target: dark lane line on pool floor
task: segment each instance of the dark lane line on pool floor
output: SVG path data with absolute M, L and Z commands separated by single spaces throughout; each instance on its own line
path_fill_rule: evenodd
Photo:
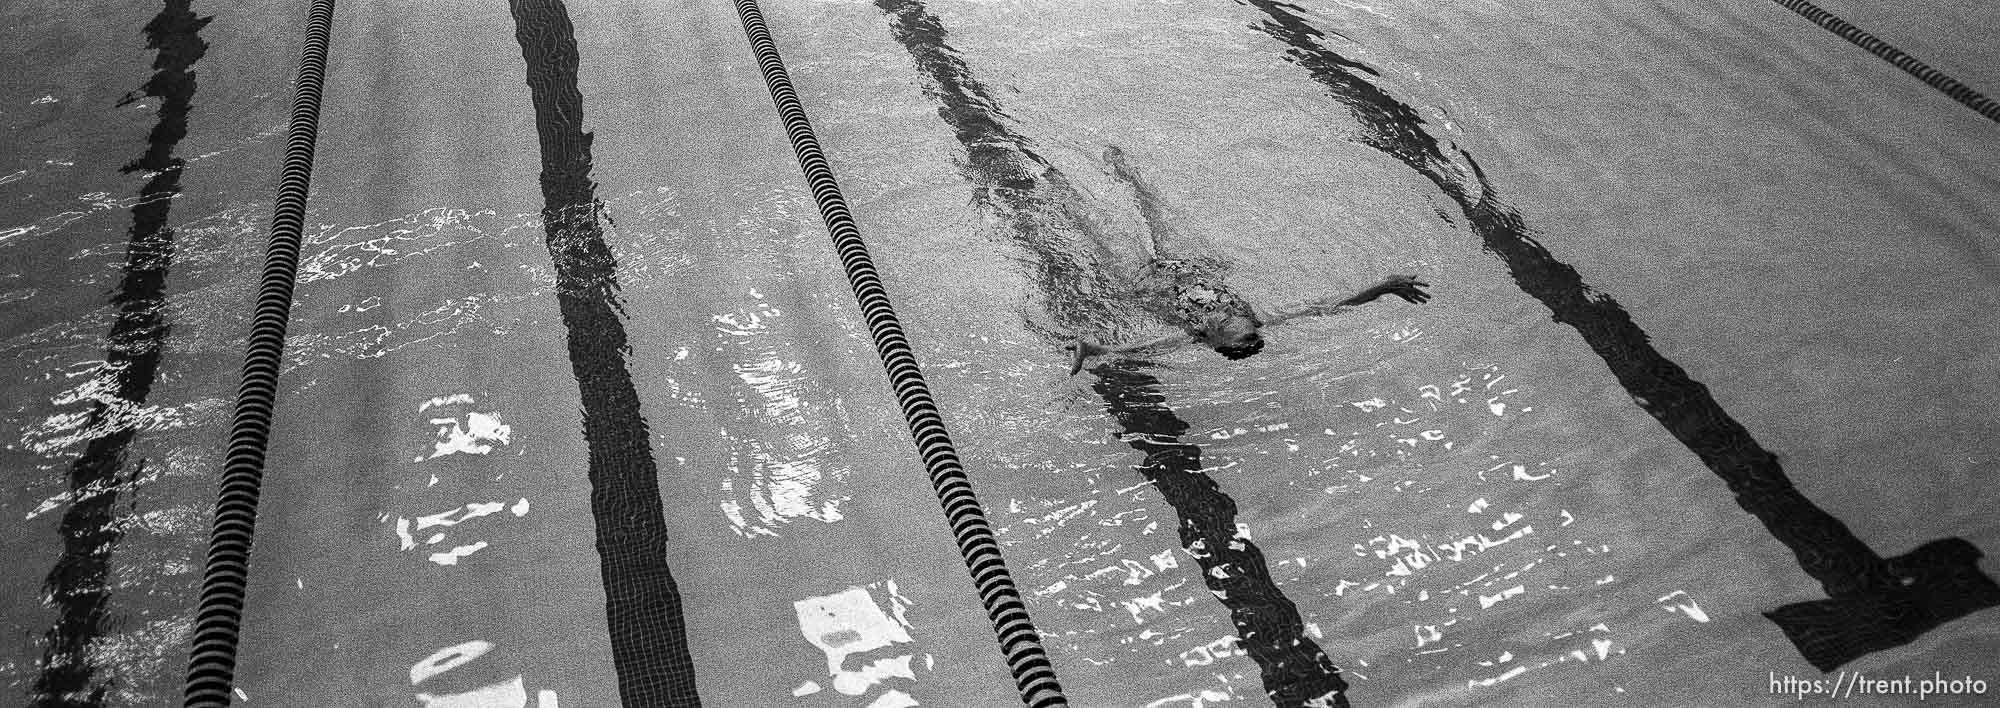
M 1196 558 L 1209 588 L 1222 597 L 1241 638 L 1239 644 L 1262 668 L 1267 693 L 1278 706 L 1347 706 L 1347 685 L 1324 652 L 1304 636 L 1304 626 L 1295 604 L 1278 590 L 1260 548 L 1238 533 L 1235 502 L 1203 470 L 1200 447 L 1182 440 L 1191 426 L 1177 417 L 1160 391 L 1161 381 L 1141 370 L 1144 364 L 1123 359 L 1091 369 L 1098 379 L 1092 384 L 1124 431 L 1120 438 L 1146 458 L 1136 470 L 1157 489 L 1181 519 L 1179 531 L 1182 544 Z
M 98 667 L 93 647 L 103 636 L 109 617 L 111 555 L 123 536 L 117 505 L 119 491 L 143 482 L 145 464 L 143 459 L 126 472 L 127 453 L 139 426 L 128 418 L 144 407 L 155 382 L 170 323 L 165 319 L 166 283 L 175 250 L 175 232 L 168 224 L 173 199 L 180 194 L 185 161 L 174 153 L 187 131 L 187 120 L 197 84 L 193 68 L 209 47 L 198 34 L 213 18 L 195 16 L 188 0 L 166 0 L 162 9 L 145 27 L 148 48 L 157 49 L 153 74 L 140 89 L 119 102 L 122 107 L 149 95 L 161 100 L 145 153 L 119 171 L 150 174 L 133 209 L 123 274 L 111 302 L 118 310 L 93 387 L 109 395 L 93 402 L 81 429 L 98 431 L 69 470 L 70 504 L 59 525 L 64 550 L 45 580 L 45 601 L 57 606 L 60 618 L 44 635 L 46 645 L 29 701 L 35 706 L 104 706 L 109 683 L 94 680 Z
M 1005 114 L 948 41 L 941 21 L 918 0 L 876 0 L 876 6 L 891 17 L 893 37 L 908 50 L 925 80 L 924 92 L 940 103 L 939 114 L 968 152 L 960 172 L 974 184 L 976 205 L 998 216 L 1027 258 L 1050 322 L 1028 324 L 1045 336 L 1063 340 L 1079 327 L 1130 317 L 1101 294 L 1111 291 L 1107 265 L 1097 260 L 1101 246 L 1088 237 L 1093 228 L 1080 210 L 1084 199 L 1059 171 L 1031 149 L 1029 141 L 1004 125 Z M 1280 708 L 1347 705 L 1345 681 L 1322 649 L 1305 634 L 1302 617 L 1272 579 L 1259 547 L 1236 534 L 1235 502 L 1202 470 L 1198 447 L 1177 440 L 1189 426 L 1175 416 L 1158 389 L 1159 381 L 1130 364 L 1107 364 L 1091 370 L 1099 377 L 1094 386 L 1134 447 L 1146 459 L 1134 469 L 1155 485 L 1178 517 L 1182 544 L 1201 568 L 1203 581 L 1229 611 L 1243 648 L 1259 666 L 1265 692 Z
M 1318 44 L 1322 32 L 1294 13 L 1296 6 L 1274 0 L 1235 0 L 1262 10 L 1267 19 L 1252 27 L 1287 45 L 1286 59 L 1304 69 L 1361 122 L 1360 143 L 1405 163 L 1457 202 L 1488 250 L 1501 259 L 1520 288 L 1550 309 L 1554 320 L 1575 328 L 1639 406 L 1658 421 L 1728 485 L 1737 502 L 1795 554 L 1802 569 L 1821 584 L 1830 599 L 1794 603 L 1766 612 L 1812 665 L 1826 672 L 1864 655 L 1909 643 L 1933 628 L 1976 611 L 2000 605 L 2000 587 L 1976 565 L 1982 552 L 1957 536 L 1931 541 L 1904 555 L 1884 559 L 1794 488 L 1773 454 L 1761 447 L 1745 427 L 1728 415 L 1703 386 L 1650 344 L 1648 336 L 1613 298 L 1586 285 L 1575 269 L 1559 260 L 1531 236 L 1520 215 L 1497 199 L 1496 192 L 1469 153 L 1454 147 L 1470 168 L 1461 167 L 1445 155 L 1417 112 L 1352 71 L 1374 72 Z
M 679 591 L 666 561 L 668 537 L 648 428 L 625 358 L 627 343 L 614 256 L 603 237 L 594 182 L 590 179 L 592 134 L 582 131 L 582 97 L 577 85 L 579 54 L 567 8 L 561 0 L 511 0 L 510 6 L 527 71 L 542 159 L 541 183 L 546 241 L 556 272 L 556 295 L 567 335 L 569 357 L 582 401 L 592 506 L 613 659 L 623 706 L 700 706 Z

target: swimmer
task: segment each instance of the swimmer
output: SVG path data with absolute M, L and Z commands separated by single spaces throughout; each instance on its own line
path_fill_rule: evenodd
M 1302 317 L 1332 315 L 1392 294 L 1416 305 L 1426 302 L 1432 297 L 1422 289 L 1429 285 L 1409 275 L 1394 276 L 1350 296 L 1321 299 L 1266 311 L 1241 298 L 1224 284 L 1218 267 L 1190 259 L 1166 257 L 1165 236 L 1170 232 L 1162 205 L 1154 192 L 1125 160 L 1122 151 L 1113 145 L 1103 154 L 1114 178 L 1130 186 L 1137 195 L 1140 213 L 1151 231 L 1151 259 L 1133 278 L 1134 293 L 1152 314 L 1183 331 L 1153 340 L 1129 345 L 1104 345 L 1082 336 L 1065 348 L 1071 350 L 1070 375 L 1079 372 L 1088 357 L 1153 349 L 1169 349 L 1198 342 L 1235 361 L 1256 354 L 1264 345 L 1260 329 Z

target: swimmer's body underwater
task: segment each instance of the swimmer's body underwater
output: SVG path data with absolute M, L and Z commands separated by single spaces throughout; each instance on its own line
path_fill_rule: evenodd
M 1418 305 L 1432 297 L 1421 288 L 1429 286 L 1412 276 L 1394 276 L 1348 297 L 1320 299 L 1269 311 L 1256 307 L 1229 289 L 1215 269 L 1202 267 L 1197 261 L 1166 257 L 1164 247 L 1164 215 L 1156 195 L 1125 160 L 1122 151 L 1115 146 L 1107 149 L 1103 157 L 1115 178 L 1131 187 L 1138 196 L 1140 210 L 1151 231 L 1152 259 L 1134 276 L 1135 293 L 1152 313 L 1183 331 L 1137 344 L 1109 346 L 1081 337 L 1066 347 L 1072 351 L 1070 374 L 1075 375 L 1090 356 L 1154 349 L 1168 349 L 1198 342 L 1233 360 L 1246 358 L 1263 349 L 1261 328 L 1301 317 L 1331 315 L 1391 294 Z

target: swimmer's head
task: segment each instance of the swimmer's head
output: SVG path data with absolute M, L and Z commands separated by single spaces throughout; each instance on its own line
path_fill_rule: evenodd
M 1254 318 L 1242 315 L 1231 315 L 1212 321 L 1203 334 L 1204 343 L 1231 360 L 1240 360 L 1258 353 L 1264 346 L 1264 341 L 1259 331 L 1260 325 Z

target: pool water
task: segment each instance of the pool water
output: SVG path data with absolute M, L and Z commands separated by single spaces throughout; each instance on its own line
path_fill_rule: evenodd
M 1929 696 L 1944 705 L 1990 702 L 2000 630 L 1986 562 L 1943 556 L 2000 548 L 2000 319 L 1993 244 L 2000 233 L 2000 126 L 1774 3 L 821 1 L 765 4 L 763 9 L 1071 703 L 1086 706 L 1359 705 L 1761 705 L 1797 702 L 1796 679 L 1964 677 L 1986 693 Z M 717 3 L 423 3 L 353 0 L 338 5 L 308 219 L 234 684 L 244 705 L 653 706 L 650 684 L 690 672 L 705 706 L 1003 706 L 1021 703 L 732 7 Z M 11 650 L 0 657 L 6 689 L 42 705 L 161 705 L 180 695 L 216 485 L 284 140 L 304 7 L 29 3 L 0 9 L 1 91 L 9 148 L 0 159 L 0 460 Z M 1114 269 L 1143 259 L 1148 220 L 1101 159 L 1116 145 L 1158 191 L 1174 249 L 1224 262 L 1233 289 L 1266 307 L 1347 294 L 1399 273 L 1431 283 L 1429 304 L 1390 299 L 1270 328 L 1261 354 L 1238 362 L 1198 348 L 1102 359 L 1066 377 L 1071 336 L 1128 342 L 1169 332 L 1122 293 Z M 2000 91 L 2000 9 L 1958 0 L 1896 6 L 1847 0 L 1819 5 L 1989 96 Z M 658 601 L 669 568 L 687 659 L 605 603 Z M 548 229 L 545 184 L 585 186 L 588 227 Z M 532 77 L 575 81 L 581 114 L 527 88 Z M 587 150 L 540 141 L 551 126 L 594 133 Z M 1911 621 L 1899 587 L 1917 587 L 1937 622 Z M 589 233 L 614 262 L 564 260 Z M 522 51 L 574 44 L 577 66 Z M 1902 706 L 1909 696 L 1862 694 L 1844 701 Z

